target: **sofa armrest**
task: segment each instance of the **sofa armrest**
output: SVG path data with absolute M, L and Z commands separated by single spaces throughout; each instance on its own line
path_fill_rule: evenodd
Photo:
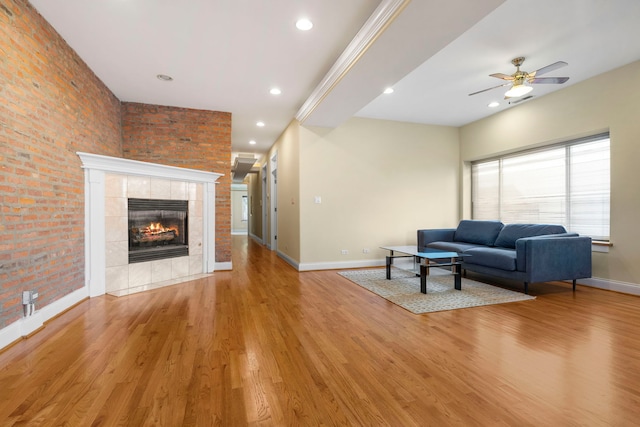
M 456 230 L 454 227 L 449 229 L 428 229 L 418 230 L 417 233 L 418 251 L 422 251 L 426 248 L 427 244 L 438 241 L 444 241 L 449 242 L 453 241 L 454 234 Z
M 555 280 L 566 280 L 591 277 L 592 269 L 591 238 L 568 233 L 567 234 L 538 236 L 518 239 L 516 243 L 517 263 L 518 270 L 526 272 L 529 283 L 541 282 Z

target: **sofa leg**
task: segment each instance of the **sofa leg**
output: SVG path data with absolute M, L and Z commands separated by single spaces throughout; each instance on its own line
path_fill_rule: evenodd
M 575 293 L 576 289 L 576 279 L 573 279 L 572 284 L 573 290 Z
M 524 293 L 527 294 L 528 294 L 528 282 L 524 282 Z

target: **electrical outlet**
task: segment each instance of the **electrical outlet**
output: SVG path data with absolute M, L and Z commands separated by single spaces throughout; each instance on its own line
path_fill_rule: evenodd
M 364 248 L 363 251 L 364 254 L 368 254 L 369 253 L 369 249 L 368 248 Z
M 344 255 L 348 254 L 348 250 L 344 249 L 341 251 L 342 256 L 343 255 Z

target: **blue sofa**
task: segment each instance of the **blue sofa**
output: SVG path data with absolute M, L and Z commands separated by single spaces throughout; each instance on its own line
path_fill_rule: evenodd
M 592 270 L 591 247 L 591 238 L 568 232 L 562 225 L 538 224 L 506 224 L 496 221 L 464 220 L 454 229 L 426 229 L 417 231 L 418 251 L 424 251 L 430 248 L 457 252 L 464 255 L 461 266 L 464 271 L 470 271 L 524 282 L 524 292 L 528 294 L 528 284 L 559 280 L 572 280 L 574 292 L 577 279 L 591 277 Z

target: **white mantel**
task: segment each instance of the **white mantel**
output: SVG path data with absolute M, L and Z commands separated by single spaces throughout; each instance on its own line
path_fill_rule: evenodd
M 202 233 L 201 240 L 202 262 L 194 263 L 201 274 L 213 273 L 215 266 L 215 184 L 221 174 L 112 157 L 78 152 L 85 174 L 85 250 L 86 266 L 85 281 L 90 297 L 102 295 L 107 292 L 107 245 L 106 231 L 107 211 L 112 206 L 106 206 L 107 194 L 107 180 L 119 177 L 125 180 L 129 177 L 132 182 L 144 177 L 163 183 L 168 183 L 171 188 L 185 188 L 190 184 L 202 184 L 202 200 L 196 201 L 202 212 Z M 137 194 L 133 197 L 145 198 Z

